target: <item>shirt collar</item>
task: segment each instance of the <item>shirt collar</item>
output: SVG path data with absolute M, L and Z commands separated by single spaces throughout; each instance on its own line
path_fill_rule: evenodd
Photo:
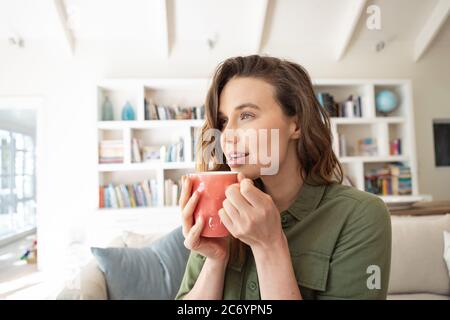
M 294 201 L 286 211 L 293 215 L 297 220 L 300 220 L 317 208 L 324 194 L 327 185 L 315 185 L 309 184 L 305 181 L 299 191 L 295 201 Z

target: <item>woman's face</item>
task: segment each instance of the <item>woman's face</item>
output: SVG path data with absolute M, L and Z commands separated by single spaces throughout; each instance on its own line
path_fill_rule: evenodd
M 260 168 L 276 168 L 276 172 L 270 174 L 276 174 L 286 158 L 289 144 L 298 138 L 299 132 L 296 125 L 295 118 L 285 116 L 280 105 L 276 102 L 274 97 L 275 91 L 274 87 L 266 81 L 257 78 L 245 77 L 237 77 L 227 82 L 220 95 L 218 123 L 222 132 L 220 141 L 223 152 L 232 171 L 244 172 L 245 176 L 254 179 L 266 174 Z M 279 136 L 273 133 L 277 131 Z

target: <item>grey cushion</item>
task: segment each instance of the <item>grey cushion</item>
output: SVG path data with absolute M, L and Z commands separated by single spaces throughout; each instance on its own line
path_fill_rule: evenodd
M 450 300 L 450 296 L 446 295 L 441 295 L 426 293 L 415 293 L 411 294 L 395 294 L 389 295 L 387 296 L 387 300 Z
M 134 299 L 138 300 L 147 299 L 151 300 L 156 299 L 174 299 L 180 286 L 185 269 L 189 253 L 183 244 L 184 238 L 182 234 L 181 226 L 156 241 L 147 247 L 139 248 L 91 248 L 92 253 L 96 257 L 99 267 L 105 275 L 107 286 L 109 299 L 115 300 Z
M 439 295 L 450 295 L 450 280 L 443 255 L 444 249 L 444 245 L 443 230 L 450 230 L 450 214 L 446 215 L 426 216 L 392 216 L 392 254 L 390 274 L 390 280 L 388 293 L 391 294 L 429 293 Z

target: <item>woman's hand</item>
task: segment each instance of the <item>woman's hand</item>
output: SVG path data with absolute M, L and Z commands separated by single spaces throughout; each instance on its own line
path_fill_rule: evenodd
M 189 250 L 193 250 L 214 261 L 227 263 L 229 256 L 228 238 L 209 238 L 200 236 L 204 225 L 203 217 L 201 215 L 194 225 L 193 223 L 193 214 L 201 194 L 196 190 L 191 197 L 191 192 L 193 183 L 189 176 L 182 176 L 182 187 L 180 199 L 180 204 L 182 215 L 182 229 L 185 239 L 184 244 Z
M 259 249 L 263 250 L 271 247 L 280 245 L 285 238 L 284 234 L 281 227 L 280 214 L 270 195 L 263 192 L 256 187 L 251 179 L 246 178 L 242 173 L 238 173 L 238 179 L 239 183 L 229 186 L 226 190 L 226 198 L 223 202 L 223 207 L 219 212 L 222 222 L 232 235 L 249 245 L 253 249 Z

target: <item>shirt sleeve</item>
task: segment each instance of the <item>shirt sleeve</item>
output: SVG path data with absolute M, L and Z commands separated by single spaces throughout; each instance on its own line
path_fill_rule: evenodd
M 391 225 L 390 214 L 384 202 L 379 198 L 370 197 L 356 205 L 355 209 L 346 222 L 337 241 L 330 263 L 326 291 L 317 293 L 317 299 L 386 299 L 389 279 L 391 256 Z
M 175 295 L 175 300 L 182 300 L 186 294 L 190 292 L 194 285 L 203 267 L 205 261 L 205 257 L 196 252 L 191 251 L 186 266 L 185 272 L 178 292 L 176 296 Z

